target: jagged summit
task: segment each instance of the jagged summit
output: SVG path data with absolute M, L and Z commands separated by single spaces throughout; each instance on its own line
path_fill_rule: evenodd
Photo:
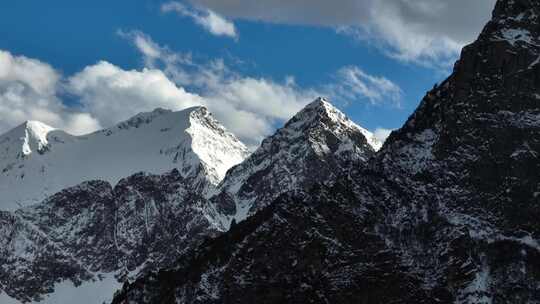
M 283 129 L 304 131 L 309 128 L 318 127 L 323 124 L 328 124 L 346 122 L 349 124 L 348 118 L 328 102 L 326 98 L 320 97 L 314 101 L 305 106 L 305 107 L 290 119 L 285 125 Z
M 334 108 L 334 107 L 329 101 L 326 97 L 317 97 L 315 100 L 305 106 L 301 112 L 306 110 L 320 108 Z
M 342 113 L 333 106 L 324 98 L 318 98 L 299 112 L 271 136 L 265 139 L 257 150 L 243 162 L 230 170 L 219 188 L 220 194 L 213 199 L 218 207 L 226 217 L 219 219 L 226 228 L 232 218 L 240 221 L 264 207 L 282 193 L 308 188 L 314 184 L 333 180 L 338 172 L 346 170 L 355 164 L 364 163 L 375 154 L 375 148 L 369 143 L 375 143 L 374 139 L 369 140 L 365 137 L 373 135 L 355 124 Z
M 74 136 L 36 122 L 26 123 L 0 137 L 0 209 L 11 209 L 41 201 L 46 197 L 65 188 L 89 180 L 103 180 L 115 184 L 121 179 L 135 173 L 142 171 L 155 174 L 167 172 L 175 168 L 179 170 L 184 178 L 193 178 L 201 191 L 207 191 L 219 183 L 229 168 L 241 162 L 248 154 L 247 148 L 233 135 L 229 132 L 203 107 L 194 107 L 184 110 L 175 112 L 163 109 L 157 109 L 151 112 L 141 113 L 112 127 L 82 136 Z
M 369 131 L 359 126 L 353 122 L 342 112 L 330 103 L 327 98 L 319 97 L 316 100 L 307 105 L 289 121 L 286 124 L 283 129 L 287 129 L 290 131 L 305 131 L 310 128 L 318 128 L 324 125 L 325 128 L 352 129 L 360 132 L 366 138 L 369 145 L 376 151 L 377 151 L 381 148 L 383 143 L 379 140 Z
M 35 152 L 42 153 L 47 149 L 48 141 L 48 134 L 56 129 L 41 122 L 29 120 L 9 131 L 0 137 L 0 144 L 3 143 L 11 142 L 15 148 L 11 151 L 4 151 L 4 153 L 22 153 L 21 156 L 27 156 Z

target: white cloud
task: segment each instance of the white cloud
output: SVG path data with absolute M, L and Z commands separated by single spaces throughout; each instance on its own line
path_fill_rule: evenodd
M 150 60 L 154 60 L 163 57 L 163 52 L 161 48 L 151 40 L 146 38 L 142 33 L 137 33 L 136 35 L 131 33 L 126 33 L 120 30 L 117 32 L 121 36 L 128 38 L 132 37 L 133 42 L 138 49 L 146 58 Z M 148 61 L 148 64 L 150 64 L 154 61 Z
M 316 88 L 302 88 L 296 85 L 294 77 L 289 76 L 281 81 L 260 77 L 245 76 L 231 70 L 223 60 L 217 59 L 202 63 L 194 62 L 189 54 L 179 54 L 159 45 L 141 32 L 118 32 L 121 36 L 130 40 L 141 53 L 146 67 L 139 70 L 127 70 L 105 61 L 94 64 L 71 76 L 63 77 L 47 64 L 23 57 L 15 57 L 7 52 L 0 52 L 0 133 L 28 119 L 36 119 L 75 134 L 87 133 L 103 127 L 109 127 L 138 113 L 150 111 L 157 107 L 178 110 L 197 105 L 206 105 L 221 122 L 248 145 L 255 146 L 278 126 L 319 95 L 327 96 L 338 102 L 366 99 L 372 103 L 381 103 L 387 100 L 398 103 L 401 92 L 399 87 L 386 78 L 369 75 L 357 67 L 347 67 L 340 70 L 335 84 Z M 65 93 L 78 102 L 73 106 L 65 106 L 61 100 Z
M 349 100 L 367 99 L 371 104 L 387 103 L 389 102 L 399 106 L 402 94 L 402 90 L 398 85 L 384 77 L 369 75 L 357 66 L 349 66 L 343 68 L 338 71 L 338 81 L 334 84 L 330 85 L 329 88 L 331 95 L 338 96 L 343 99 Z
M 37 60 L 28 58 L 23 56 L 14 56 L 5 51 L 0 51 L 0 80 L 2 83 L 13 82 L 18 82 L 29 87 L 35 91 L 36 93 L 50 95 L 54 94 L 56 88 L 56 84 L 60 77 L 60 76 L 52 67 Z
M 144 68 L 140 70 L 125 70 L 108 62 L 102 61 L 87 67 L 75 74 L 64 78 L 50 66 L 37 60 L 13 56 L 7 52 L 0 52 L 0 134 L 26 120 L 38 120 L 74 134 L 83 134 L 105 127 L 111 126 L 140 112 L 150 111 L 157 107 L 178 110 L 197 105 L 205 105 L 234 133 L 250 145 L 256 145 L 265 136 L 272 132 L 277 121 L 286 120 L 304 105 L 317 97 L 317 92 L 299 89 L 290 78 L 281 83 L 262 78 L 243 77 L 233 72 L 220 60 L 215 60 L 205 64 L 196 65 L 180 54 L 175 54 L 156 44 L 141 33 L 128 33 L 130 38 L 142 53 L 146 62 L 153 66 L 163 65 L 163 71 L 157 68 Z M 68 107 L 62 103 L 59 91 L 65 92 L 78 101 L 74 107 Z M 201 96 L 197 94 L 186 92 L 185 86 L 196 88 L 205 93 Z M 181 73 L 186 77 L 178 77 Z
M 246 0 L 225 1 L 221 0 L 189 0 L 196 5 L 208 8 L 230 18 L 253 20 L 278 23 L 326 26 L 336 28 L 342 33 L 346 33 L 381 47 L 387 55 L 402 61 L 434 66 L 445 66 L 458 55 L 459 49 L 465 44 L 473 40 L 489 17 L 496 0 L 337 0 L 333 1 L 323 0 L 260 0 L 256 1 Z
M 65 106 L 56 95 L 61 75 L 50 66 L 40 61 L 22 56 L 14 56 L 8 52 L 0 50 L 0 132 L 4 132 L 13 127 L 27 120 L 38 120 L 53 126 L 64 129 L 75 134 L 87 133 L 100 127 L 99 123 L 89 115 L 72 110 Z
M 158 45 L 147 35 L 140 31 L 126 31 L 118 30 L 117 34 L 121 37 L 130 41 L 133 45 L 142 55 L 145 67 L 152 69 L 162 69 L 167 76 L 175 82 L 184 84 L 184 85 L 193 81 L 193 77 L 189 72 L 175 68 L 179 65 L 185 67 L 196 66 L 193 62 L 192 57 L 190 53 L 184 54 L 177 53 L 172 51 L 166 47 Z
M 195 23 L 201 26 L 213 35 L 220 36 L 226 36 L 234 38 L 238 38 L 238 34 L 234 24 L 213 11 L 209 9 L 204 9 L 190 8 L 179 2 L 169 2 L 163 4 L 160 9 L 164 12 L 175 12 L 182 16 L 189 17 L 193 19 Z
M 377 128 L 373 133 L 374 135 L 379 141 L 383 142 L 387 141 L 386 140 L 390 135 L 393 130 L 389 129 L 381 128 Z
M 150 37 L 139 31 L 132 31 L 121 35 L 132 41 L 144 57 L 144 63 L 150 63 L 151 68 L 163 70 L 165 75 L 180 88 L 184 88 L 191 92 L 197 92 L 200 97 L 200 102 L 208 107 L 221 122 L 249 145 L 255 145 L 274 130 L 276 126 L 291 117 L 304 106 L 319 96 L 328 96 L 335 102 L 343 103 L 365 99 L 373 104 L 389 103 L 393 105 L 398 105 L 401 98 L 401 90 L 398 85 L 383 77 L 370 75 L 357 67 L 346 67 L 340 70 L 333 84 L 316 88 L 302 88 L 297 86 L 293 77 L 289 76 L 279 82 L 270 79 L 258 77 L 251 77 L 239 74 L 229 68 L 222 59 L 217 59 L 201 64 L 193 61 L 190 55 L 186 55 L 173 52 L 165 46 L 161 46 L 154 42 Z M 148 46 L 152 46 L 152 51 L 148 53 Z
M 160 67 L 169 78 L 177 85 L 198 92 L 202 99 L 202 104 L 206 105 L 222 123 L 248 144 L 252 145 L 256 144 L 272 131 L 277 123 L 289 118 L 306 104 L 310 102 L 322 93 L 312 89 L 304 89 L 297 87 L 292 78 L 288 77 L 281 82 L 277 82 L 270 79 L 243 76 L 231 70 L 223 60 L 217 59 L 201 64 L 189 60 L 190 56 L 171 52 L 167 47 L 159 46 L 146 35 L 137 31 L 122 34 L 131 40 L 145 58 L 144 62 L 152 62 L 154 67 Z M 157 60 L 152 60 L 142 46 L 154 45 L 156 50 L 163 55 Z M 136 43 L 136 41 L 144 41 L 144 43 Z
M 109 126 L 126 119 L 138 113 L 152 110 L 159 107 L 176 110 L 203 104 L 203 100 L 199 96 L 187 92 L 170 81 L 162 71 L 154 69 L 130 70 L 124 70 L 108 62 L 102 61 L 94 65 L 89 66 L 67 80 L 67 89 L 79 98 L 82 110 L 99 119 L 100 123 L 105 126 Z
M 281 122 L 290 118 L 305 105 L 321 94 L 311 90 L 305 90 L 283 83 L 278 83 L 262 78 L 240 77 L 242 78 L 221 79 L 219 84 L 205 96 L 208 106 L 220 120 L 239 136 L 247 140 L 249 144 L 257 143 L 273 131 L 277 122 Z

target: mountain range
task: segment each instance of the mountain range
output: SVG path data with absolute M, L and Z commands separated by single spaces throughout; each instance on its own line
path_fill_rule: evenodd
M 402 128 L 393 132 L 384 145 L 321 97 L 305 107 L 251 153 L 202 107 L 173 112 L 160 109 L 139 115 L 112 128 L 78 138 L 37 122 L 28 122 L 0 137 L 0 210 L 0 301 L 10 303 L 75 301 L 84 303 L 408 303 L 540 303 L 540 160 L 540 0 L 498 0 L 491 19 L 475 42 L 465 47 L 450 76 L 430 90 Z
M 48 163 L 42 158 L 57 160 L 59 154 L 78 159 L 77 154 L 62 151 L 86 150 L 91 161 L 87 166 L 112 155 L 103 165 L 97 163 L 94 178 L 63 189 L 41 201 L 12 211 L 8 209 L 0 213 L 2 249 L 0 256 L 3 267 L 0 271 L 0 286 L 7 295 L 23 302 L 44 300 L 51 302 L 59 296 L 56 291 L 58 282 L 73 282 L 71 289 L 106 280 L 119 284 L 150 272 L 172 266 L 180 256 L 203 242 L 228 230 L 232 222 L 238 222 L 269 204 L 282 193 L 300 189 L 324 181 L 331 184 L 333 179 L 353 161 L 366 162 L 381 145 L 370 132 L 356 125 L 324 99 L 320 98 L 307 106 L 237 166 L 232 166 L 247 155 L 247 149 L 210 116 L 205 108 L 194 108 L 175 113 L 159 109 L 149 113 L 144 113 L 114 127 L 83 137 L 71 137 L 73 148 L 57 138 L 66 134 L 36 122 L 27 123 L 30 136 L 5 142 L 17 147 L 13 142 L 23 143 L 20 161 L 26 176 L 36 175 L 35 181 L 43 181 L 38 174 L 49 174 L 58 181 L 58 168 L 65 168 L 61 160 L 48 162 L 50 170 L 38 170 L 27 164 Z M 117 181 L 115 166 L 135 173 Z M 82 168 L 69 182 L 87 178 Z M 21 180 L 20 190 L 33 186 L 26 177 Z M 326 170 L 324 179 L 314 173 Z M 15 132 L 11 131 L 4 137 L 12 139 Z M 157 174 L 168 165 L 170 171 Z M 30 149 L 24 150 L 29 137 Z M 224 166 L 233 167 L 225 174 Z M 115 164 L 117 156 L 124 159 Z M 44 126 L 39 130 L 34 130 L 35 126 Z M 99 172 L 103 177 L 96 179 Z
M 247 148 L 233 135 L 229 132 L 203 107 L 196 107 L 177 112 L 161 109 L 157 109 L 149 113 L 142 113 L 113 127 L 83 136 L 74 136 L 36 121 L 29 121 L 0 136 L 0 210 L 12 210 L 40 202 L 52 194 L 85 181 L 101 180 L 116 184 L 123 178 L 138 172 L 161 174 L 177 168 L 184 178 L 195 177 L 197 185 L 201 190 L 208 191 L 220 182 L 229 168 L 239 163 L 249 154 Z
M 402 128 L 392 133 L 381 149 L 366 161 L 356 157 L 328 183 L 326 170 L 321 169 L 321 182 L 284 193 L 243 222 L 234 225 L 228 232 L 195 248 L 177 260 L 173 267 L 150 273 L 125 286 L 112 303 L 466 303 L 540 303 L 540 227 L 538 223 L 540 212 L 540 101 L 540 0 L 498 0 L 493 16 L 476 41 L 465 47 L 450 76 L 427 93 L 416 110 Z

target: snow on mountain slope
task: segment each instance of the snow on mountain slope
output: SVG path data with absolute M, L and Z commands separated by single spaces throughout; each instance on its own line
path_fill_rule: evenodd
M 212 119 L 204 108 L 196 108 L 177 113 L 161 110 L 141 114 L 112 128 L 83 137 L 75 137 L 44 126 L 34 132 L 24 125 L 21 131 L 10 133 L 6 138 L 20 138 L 20 134 L 30 134 L 30 138 L 9 143 L 29 142 L 29 153 L 25 154 L 14 148 L 7 154 L 25 164 L 47 163 L 51 157 L 73 161 L 70 157 L 75 151 L 80 159 L 94 158 L 100 161 L 73 165 L 83 172 L 94 169 L 89 165 L 106 163 L 111 168 L 100 168 L 108 177 L 80 183 L 72 187 L 65 188 L 37 204 L 11 212 L 4 212 L 4 226 L 0 215 L 0 247 L 0 265 L 0 288 L 10 296 L 21 301 L 61 299 L 65 302 L 78 288 L 73 288 L 72 283 L 82 283 L 82 291 L 103 285 L 97 279 L 99 274 L 113 275 L 121 282 L 132 273 L 136 276 L 171 265 L 187 250 L 227 229 L 232 218 L 243 219 L 252 206 L 254 212 L 284 191 L 306 189 L 318 181 L 329 181 L 359 162 L 363 163 L 375 153 L 367 138 L 370 134 L 353 123 L 323 99 L 318 99 L 296 115 L 278 132 L 264 141 L 261 148 L 226 177 L 220 188 L 207 193 L 200 193 L 200 178 L 214 182 L 220 181 L 229 166 L 245 155 L 245 150 L 237 140 Z M 156 175 L 136 174 L 116 181 L 123 173 L 114 172 L 134 163 L 139 169 L 147 163 L 159 169 L 176 163 L 179 169 Z M 207 200 L 210 196 L 219 201 L 223 198 L 226 204 L 230 194 L 238 205 L 237 213 L 229 212 L 220 202 L 216 204 Z M 232 192 L 234 185 L 242 183 L 238 189 L 254 187 L 254 193 Z M 44 173 L 52 172 L 50 178 L 57 177 L 58 167 L 48 166 Z M 153 153 L 158 154 L 164 161 L 150 159 Z M 107 147 L 106 152 L 93 147 Z M 54 261 L 52 269 L 46 261 Z M 33 268 L 42 270 L 32 274 Z M 99 172 L 90 171 L 94 176 Z
M 73 136 L 38 122 L 29 121 L 0 136 L 0 210 L 9 210 L 39 202 L 58 191 L 88 180 L 104 180 L 114 184 L 122 178 L 141 171 L 158 174 L 177 168 L 184 177 L 196 177 L 196 183 L 201 191 L 218 184 L 230 167 L 239 163 L 248 155 L 248 150 L 237 138 L 220 125 L 204 107 L 195 107 L 177 112 L 161 109 L 157 109 L 149 113 L 142 113 L 111 128 L 102 130 L 85 136 Z
M 307 189 L 315 183 L 334 180 L 339 172 L 345 172 L 354 163 L 365 163 L 382 145 L 370 132 L 360 127 L 347 118 L 344 114 L 334 107 L 325 98 L 318 98 L 298 113 L 273 135 L 265 139 L 257 150 L 247 159 L 239 165 L 232 168 L 219 188 L 220 193 L 211 199 L 225 217 L 217 219 L 226 228 L 233 217 L 239 222 L 265 206 L 282 193 L 297 190 Z
M 465 47 L 450 77 L 427 93 L 420 105 L 402 128 L 392 133 L 382 149 L 366 166 L 355 164 L 349 171 L 339 171 L 337 182 L 324 181 L 327 171 L 320 171 L 324 184 L 301 192 L 287 193 L 226 233 L 178 259 L 176 267 L 143 277 L 123 289 L 112 303 L 258 303 L 401 303 L 488 304 L 539 303 L 540 295 L 540 116 L 540 0 L 498 0 L 492 18 L 476 41 Z M 276 171 L 272 165 L 289 154 L 279 154 L 280 148 L 288 152 L 293 145 L 270 140 L 265 144 L 279 152 L 268 153 L 268 163 L 253 161 L 253 179 L 233 194 L 248 199 L 258 188 L 257 180 Z M 286 188 L 291 182 L 286 174 L 274 176 L 277 181 L 286 180 L 279 186 Z M 257 151 L 244 164 L 256 156 Z
M 24 302 L 27 304 L 58 304 L 67 303 L 90 304 L 95 304 L 108 303 L 112 301 L 114 293 L 122 287 L 122 284 L 117 281 L 112 274 L 105 274 L 91 281 L 84 282 L 77 287 L 71 282 L 67 281 L 57 284 L 53 293 L 45 295 L 42 300 L 36 301 Z M 0 291 L 0 303 L 5 304 L 22 304 L 24 303 Z

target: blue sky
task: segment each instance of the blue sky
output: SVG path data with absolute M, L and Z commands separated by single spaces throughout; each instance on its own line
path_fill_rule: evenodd
M 77 133 L 107 126 L 140 110 L 149 111 L 154 107 L 174 104 L 170 97 L 181 98 L 186 93 L 190 102 L 179 101 L 178 108 L 201 101 L 244 140 L 254 143 L 279 125 L 311 97 L 320 94 L 326 95 L 355 122 L 370 130 L 398 128 L 414 110 L 427 90 L 447 76 L 461 46 L 474 38 L 487 18 L 493 1 L 487 0 L 473 16 L 475 28 L 453 33 L 450 26 L 432 32 L 431 18 L 401 13 L 404 41 L 393 37 L 392 27 L 382 26 L 385 15 L 366 17 L 360 11 L 357 24 L 355 14 L 341 24 L 323 10 L 306 11 L 306 18 L 286 17 L 281 12 L 291 12 L 296 8 L 282 7 L 281 1 L 262 1 L 266 7 L 243 10 L 242 0 L 235 0 L 236 6 L 228 7 L 212 0 L 191 2 L 139 1 L 71 1 L 61 0 L 52 2 L 19 0 L 0 2 L 0 49 L 10 58 L 12 74 L 0 72 L 0 93 L 13 92 L 15 82 L 25 88 L 16 100 L 47 99 L 42 105 L 30 100 L 21 111 L 21 102 L 0 98 L 0 132 L 16 125 L 18 120 L 39 119 Z M 88 80 L 106 68 L 103 63 L 109 63 L 107 77 L 124 77 L 133 81 L 130 72 L 137 72 L 138 81 L 146 82 L 146 69 L 163 71 L 167 84 L 148 89 L 170 90 L 168 81 L 184 91 L 157 95 L 147 91 L 139 93 L 111 91 L 111 86 L 104 89 Z M 41 86 L 48 89 L 37 89 L 30 76 L 19 76 L 23 73 L 38 75 L 37 69 L 14 73 L 17 64 L 25 65 L 18 59 L 29 59 L 45 66 L 39 71 L 56 79 Z M 209 14 L 214 14 L 220 23 L 213 29 L 207 23 Z M 136 41 L 142 41 L 155 49 L 145 52 Z M 370 10 L 386 11 L 386 7 L 365 7 Z M 127 109 L 124 114 L 119 110 L 108 110 L 109 106 Z M 130 99 L 137 99 L 136 105 L 130 107 Z M 20 113 L 8 119 L 9 111 Z M 351 82 L 346 75 L 353 75 L 357 81 Z M 408 28 L 408 24 L 424 24 L 420 26 Z M 44 111 L 51 111 L 50 115 L 38 115 Z M 350 1 L 342 1 L 345 10 Z M 263 104 L 275 104 L 271 110 Z M 339 12 L 340 0 L 334 9 Z M 87 70 L 93 66 L 94 75 Z M 361 10 L 363 4 L 354 4 Z M 253 131 L 244 131 L 256 125 Z M 155 102 L 151 98 L 165 100 Z M 224 106 L 228 102 L 235 106 Z M 119 115 L 108 115 L 116 111 Z M 265 90 L 263 94 L 255 90 Z

